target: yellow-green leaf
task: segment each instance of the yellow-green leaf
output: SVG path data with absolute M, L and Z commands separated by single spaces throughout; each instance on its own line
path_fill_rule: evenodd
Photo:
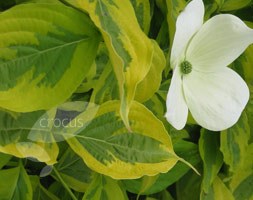
M 226 130 L 221 132 L 220 140 L 221 146 L 220 148 L 223 154 L 225 163 L 229 166 L 229 170 L 232 172 L 236 172 L 238 167 L 243 160 L 243 158 L 246 153 L 248 147 L 248 143 L 250 136 L 250 129 L 247 116 L 245 112 L 243 112 L 238 122 L 232 127 Z
M 57 144 L 53 142 L 54 140 L 51 134 L 47 134 L 48 139 L 52 143 L 44 142 L 44 138 L 36 138 L 36 140 L 29 140 L 31 132 L 35 133 L 38 132 L 44 132 L 44 130 L 37 127 L 39 129 L 34 129 L 34 125 L 39 118 L 45 114 L 45 112 L 41 111 L 34 112 L 21 114 L 15 117 L 8 113 L 1 111 L 0 114 L 0 152 L 6 153 L 18 157 L 23 158 L 30 157 L 35 158 L 42 162 L 45 162 L 50 165 L 56 163 L 57 156 L 59 150 Z
M 70 7 L 64 5 L 58 2 L 54 4 L 27 3 L 15 6 L 0 14 L 0 106 L 7 109 L 18 112 L 26 112 L 50 108 L 65 101 L 73 93 L 89 71 L 96 54 L 97 47 L 99 43 L 100 37 L 95 27 L 87 15 Z
M 233 194 L 235 198 L 235 200 L 252 200 L 253 198 L 253 193 L 252 189 L 253 181 L 253 173 L 252 173 L 241 182 L 240 183 L 233 193 Z
M 81 157 L 80 157 L 76 154 L 69 148 L 68 148 L 60 159 L 58 163 L 54 166 L 64 181 L 69 187 L 74 189 L 75 191 L 84 192 L 85 192 L 91 182 L 92 181 L 94 172 L 87 167 L 84 163 Z M 54 177 L 57 179 L 57 176 Z
M 136 91 L 135 100 L 142 102 L 146 101 L 151 98 L 154 94 L 159 88 L 162 80 L 162 72 L 164 69 L 166 64 L 166 60 L 164 55 L 162 51 L 156 42 L 153 41 L 154 45 L 154 53 L 152 63 L 149 71 L 144 80 L 140 82 L 137 86 Z
M 244 155 L 241 162 L 240 161 L 239 165 L 237 169 L 233 174 L 229 183 L 229 185 L 234 194 L 234 196 L 238 199 L 246 199 L 252 197 L 253 197 L 252 183 L 253 181 L 253 164 L 252 160 L 253 156 L 253 143 L 252 143 L 248 146 L 247 151 Z
M 8 154 L 0 153 L 0 159 L 1 157 L 0 162 L 0 168 L 1 170 L 3 166 L 4 167 L 7 162 L 8 164 L 8 162 L 12 157 L 12 156 Z
M 132 5 L 130 1 L 114 0 L 106 1 L 108 0 L 70 0 L 69 2 L 89 13 L 92 20 L 99 29 L 102 34 L 103 38 L 108 49 L 110 58 L 118 81 L 121 104 L 120 110 L 121 116 L 126 126 L 130 128 L 128 117 L 129 111 L 131 104 L 134 99 L 137 85 L 145 78 L 149 71 L 152 64 L 155 48 L 154 43 L 145 34 L 141 29 L 139 25 Z
M 251 83 L 253 82 L 253 70 L 252 66 L 253 60 L 253 45 L 250 45 L 246 50 L 232 65 L 233 69 L 234 69 L 243 77 L 246 82 Z
M 95 116 L 91 118 L 90 116 L 94 113 L 94 108 L 89 108 L 74 119 L 77 120 L 82 120 L 84 124 L 88 124 L 81 128 L 65 127 L 62 133 L 67 139 L 67 141 L 72 149 L 83 158 L 84 162 L 93 170 L 105 175 L 110 176 L 116 179 L 121 179 L 138 178 L 145 175 L 152 176 L 162 172 L 167 172 L 175 165 L 179 158 L 174 152 L 170 138 L 162 123 L 148 110 L 141 104 L 136 102 L 132 103 L 129 115 L 129 120 L 131 128 L 131 132 L 125 127 L 119 113 L 120 103 L 119 101 L 109 101 L 100 106 Z
M 93 88 L 93 89 L 97 87 L 96 85 L 97 85 L 101 76 L 101 75 L 105 69 L 104 69 L 106 65 L 109 61 L 109 57 L 108 52 L 104 43 L 105 42 L 100 42 L 95 60 L 90 70 L 86 75 L 82 83 L 75 92 L 76 93 L 83 93 L 88 91 Z M 115 80 L 115 84 L 117 87 L 117 83 Z
M 1 200 L 33 200 L 33 195 L 31 183 L 29 178 L 25 170 L 22 165 L 18 166 L 19 167 L 9 169 L 1 170 L 0 173 L 0 196 Z
M 200 200 L 238 200 L 236 199 L 235 199 L 232 193 L 226 186 L 221 179 L 217 176 L 216 177 L 213 182 L 212 187 L 210 188 L 208 193 L 204 194 L 202 192 Z
M 110 62 L 109 62 L 104 65 L 104 68 L 99 78 L 96 82 L 94 86 L 94 91 L 93 89 L 92 95 L 90 101 L 95 103 L 97 104 L 101 104 L 107 101 L 119 98 L 118 89 L 116 78 L 112 68 L 112 66 Z
M 173 184 L 177 181 L 185 174 L 191 169 L 183 163 L 182 162 L 178 162 L 171 170 L 166 173 L 161 173 L 155 176 L 148 176 L 150 177 L 145 176 L 139 179 L 129 180 L 124 180 L 123 183 L 127 190 L 133 193 L 147 195 L 156 193 L 160 192 L 165 189 L 169 186 Z M 198 150 L 198 146 L 197 145 L 190 142 L 187 142 L 183 140 L 180 140 L 174 144 L 174 149 L 176 153 L 194 166 L 201 161 Z
M 84 196 L 82 200 L 110 200 L 114 199 L 121 200 L 128 200 L 126 193 L 120 186 L 118 181 L 116 180 L 114 180 L 109 177 L 104 176 L 99 174 L 97 174 L 93 181 L 90 185 Z
M 149 31 L 151 20 L 151 15 L 150 6 L 150 2 L 146 0 L 130 0 L 130 1 L 132 4 L 135 11 L 136 16 L 140 26 L 144 32 L 145 32 L 147 36 Z
M 218 199 L 221 200 L 234 200 L 234 198 L 231 192 L 226 186 L 221 179 L 217 176 L 214 180 L 213 184 L 214 196 L 214 200 Z

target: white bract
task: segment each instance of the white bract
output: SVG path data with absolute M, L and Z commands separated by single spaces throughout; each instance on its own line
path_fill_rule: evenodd
M 173 43 L 171 55 L 171 66 L 173 69 L 173 74 L 166 102 L 167 109 L 166 118 L 176 129 L 182 129 L 186 123 L 189 109 L 195 121 L 203 127 L 210 130 L 217 131 L 223 130 L 228 128 L 235 124 L 238 120 L 249 99 L 249 90 L 243 79 L 236 73 L 227 66 L 235 60 L 253 41 L 253 30 L 246 26 L 238 17 L 228 14 L 222 14 L 214 16 L 203 24 L 204 10 L 204 5 L 202 0 L 194 0 L 188 4 L 184 10 L 178 17 L 176 24 L 176 31 Z

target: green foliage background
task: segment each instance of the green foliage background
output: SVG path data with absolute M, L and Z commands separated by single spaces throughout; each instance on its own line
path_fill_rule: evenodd
M 164 118 L 166 97 L 172 73 L 168 62 L 175 29 L 176 18 L 188 2 L 183 0 L 42 0 L 0 0 L 0 200 L 69 200 L 73 199 L 88 200 L 120 200 L 135 199 L 158 200 L 221 200 L 253 200 L 253 44 L 230 66 L 239 73 L 250 87 L 251 97 L 246 108 L 238 122 L 226 131 L 212 132 L 199 127 L 190 116 L 186 127 L 180 131 L 175 130 Z M 220 13 L 231 13 L 243 20 L 249 27 L 253 28 L 253 2 L 249 0 L 204 0 L 205 8 L 205 20 Z M 69 123 L 65 126 L 56 126 L 53 121 L 58 120 L 61 124 L 66 117 Z M 83 126 L 70 126 L 74 122 L 81 122 Z M 41 125 L 42 120 L 47 122 L 45 127 Z

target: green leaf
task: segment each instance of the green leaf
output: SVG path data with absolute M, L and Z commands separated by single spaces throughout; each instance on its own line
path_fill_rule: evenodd
M 146 101 L 144 105 L 152 111 L 156 116 L 157 117 L 162 121 L 166 122 L 166 118 L 164 121 L 164 117 L 165 109 L 166 109 L 165 102 L 163 98 L 163 93 L 162 96 L 159 90 L 158 92 L 154 94 L 152 98 L 147 101 Z
M 60 3 L 60 2 L 53 0 L 15 0 L 16 4 L 26 3 L 29 2 L 44 3 L 51 3 L 55 4 L 56 3 Z
M 31 183 L 33 188 L 33 200 L 59 200 L 59 198 L 55 196 L 55 195 L 50 192 L 40 184 L 40 181 L 38 176 L 30 176 Z
M 87 92 L 92 89 L 94 84 L 95 80 L 94 80 L 96 76 L 96 66 L 95 61 L 92 66 L 86 75 L 83 81 L 75 91 L 75 93 L 83 93 Z
M 83 198 L 83 200 L 111 200 L 117 198 L 117 200 L 126 200 L 128 199 L 126 193 L 120 186 L 117 181 L 105 176 L 101 175 L 98 174 L 89 187 Z
M 250 45 L 242 55 L 232 63 L 232 68 L 236 70 L 244 79 L 247 83 L 252 83 L 253 81 L 253 70 L 252 66 L 253 60 L 253 45 Z M 251 23 L 251 27 L 253 24 L 253 23 Z
M 246 111 L 250 128 L 251 134 L 250 142 L 253 142 L 253 124 L 251 123 L 253 119 L 253 98 L 252 100 L 253 94 L 253 70 L 252 66 L 253 60 L 253 45 L 250 45 L 242 55 L 231 64 L 231 67 L 239 73 L 246 82 L 248 84 L 250 91 L 250 99 L 246 107 Z M 253 23 L 251 22 L 246 21 L 245 23 L 251 28 L 253 28 Z
M 91 97 L 90 102 L 93 102 L 97 104 L 101 104 L 107 101 L 114 99 L 118 99 L 119 95 L 116 78 L 110 62 L 108 62 L 104 67 L 103 71 L 100 76 L 95 85 L 94 84 L 94 89 Z
M 1 200 L 33 200 L 33 195 L 31 183 L 29 178 L 25 170 L 21 164 L 20 166 L 15 168 L 3 170 L 0 170 L 0 194 Z
M 250 138 L 250 142 L 253 142 L 253 124 L 251 123 L 253 119 L 253 75 L 253 71 L 252 67 L 253 63 L 253 45 L 250 45 L 242 55 L 231 64 L 231 67 L 235 70 L 241 75 L 248 85 L 249 86 L 250 94 L 250 99 L 246 107 L 246 111 L 247 115 L 251 134 Z M 251 22 L 246 22 L 246 23 L 249 27 L 253 28 L 253 23 Z
M 123 183 L 127 190 L 133 193 L 140 194 L 148 195 L 160 192 L 177 181 L 185 174 L 189 171 L 190 168 L 182 162 L 178 162 L 170 171 L 166 173 L 162 173 L 155 176 L 149 177 L 146 176 L 140 179 L 130 180 L 124 180 Z M 180 140 L 173 145 L 174 149 L 177 154 L 178 155 L 194 166 L 200 162 L 200 157 L 198 151 L 198 146 L 190 142 L 185 142 L 187 141 Z
M 153 41 L 154 45 L 154 52 L 151 67 L 150 65 L 150 69 L 143 81 L 142 81 L 138 84 L 136 89 L 135 100 L 140 102 L 144 102 L 151 98 L 154 94 L 156 92 L 157 92 L 160 86 L 162 79 L 162 73 L 164 69 L 166 64 L 166 60 L 163 53 L 157 43 Z
M 121 102 L 120 113 L 124 123 L 129 129 L 130 127 L 128 116 L 131 104 L 135 96 L 137 86 L 147 75 L 153 62 L 157 62 L 154 58 L 154 52 L 159 49 L 155 48 L 155 43 L 150 40 L 141 29 L 139 25 L 132 5 L 130 1 L 114 0 L 107 1 L 105 0 L 93 0 L 89 1 L 79 0 L 75 1 L 71 0 L 69 2 L 89 13 L 92 20 L 101 32 L 108 50 L 109 54 L 118 82 Z M 131 26 L 129 26 L 129 22 L 131 22 Z
M 12 156 L 8 154 L 0 153 L 0 169 L 2 169 L 8 162 L 12 157 Z
M 164 15 L 168 14 L 167 13 L 167 8 L 166 1 L 162 0 L 155 0 L 155 4 L 159 9 L 162 13 Z
M 167 21 L 169 30 L 170 44 L 169 56 L 172 47 L 172 43 L 174 38 L 174 36 L 176 29 L 176 20 L 181 11 L 185 8 L 186 4 L 186 0 L 166 0 L 167 8 Z
M 1 25 L 0 30 L 0 101 L 1 107 L 14 111 L 21 112 L 27 112 L 42 109 L 48 109 L 66 100 L 76 89 L 85 77 L 85 73 L 89 72 L 92 63 L 95 57 L 100 38 L 96 29 L 90 20 L 85 14 L 59 3 L 51 4 L 28 3 L 16 6 L 0 14 L 0 21 Z
M 222 152 L 224 157 L 224 161 L 228 166 L 229 164 L 229 170 L 232 172 L 236 172 L 238 167 L 243 159 L 243 158 L 246 153 L 248 145 L 248 142 L 250 138 L 250 129 L 247 116 L 245 112 L 243 112 L 238 122 L 232 127 L 226 130 L 221 132 L 220 140 L 221 144 L 220 149 Z
M 202 187 L 201 185 L 202 191 L 202 195 L 204 195 L 208 193 L 209 189 L 217 175 L 223 163 L 223 158 L 222 154 L 219 150 L 219 133 L 215 132 L 207 131 L 209 130 L 202 129 L 201 132 L 201 136 L 199 140 L 199 150 L 203 163 L 203 173 Z
M 221 179 L 217 176 L 214 181 L 213 183 L 214 199 L 215 200 L 215 199 L 224 200 L 237 200 L 237 198 L 234 198 L 231 192 L 226 186 Z
M 252 160 L 253 154 L 253 143 L 252 143 L 248 146 L 247 151 L 244 155 L 241 162 L 240 162 L 238 167 L 231 178 L 230 183 L 229 181 L 229 186 L 233 192 L 234 195 L 236 199 L 240 200 L 247 199 L 252 199 L 253 195 L 252 187 L 253 177 L 253 164 Z
M 180 179 L 180 180 L 176 182 L 176 192 L 177 200 L 199 200 L 200 198 L 200 193 L 201 177 L 199 176 L 195 173 L 191 171 L 190 171 L 185 175 Z
M 174 199 L 171 195 L 167 190 L 165 190 L 161 192 L 154 195 L 151 196 L 153 197 L 148 197 L 144 200 L 174 200 Z
M 166 0 L 167 8 L 167 19 L 170 36 L 170 41 L 172 42 L 173 40 L 176 28 L 176 22 L 177 18 L 181 11 L 185 8 L 186 4 L 186 1 L 184 0 Z M 172 46 L 171 44 L 170 46 Z
M 241 1 L 235 0 L 215 0 L 218 4 L 220 8 L 221 11 L 226 11 L 237 10 L 247 6 L 251 3 L 251 0 L 239 0 Z
M 84 163 L 82 159 L 69 148 L 68 148 L 57 164 L 56 163 L 55 167 L 64 181 L 68 186 L 76 191 L 83 192 L 85 192 L 88 186 L 91 182 L 93 178 L 93 173 Z
M 101 104 L 107 101 L 114 99 L 119 99 L 119 93 L 118 89 L 117 80 L 110 61 L 109 58 L 108 52 L 104 43 L 100 43 L 99 50 L 97 55 L 96 60 L 97 71 L 94 83 L 93 84 L 93 89 L 90 101 L 97 104 Z
M 46 113 L 44 111 L 40 111 L 29 113 L 17 114 L 16 116 L 6 112 L 0 111 L 0 152 L 10 154 L 21 158 L 32 157 L 37 159 L 42 162 L 45 162 L 50 165 L 56 163 L 57 156 L 59 151 L 57 144 L 52 141 L 54 141 L 51 134 L 48 134 L 48 141 L 50 137 L 51 143 L 46 142 L 41 138 L 37 138 L 34 140 L 29 139 L 31 132 L 35 133 L 38 132 L 41 134 L 44 130 L 37 127 L 39 129 L 35 129 L 34 125 L 38 119 Z
M 150 28 L 151 19 L 150 2 L 146 0 L 130 0 L 130 1 L 132 4 L 135 11 L 135 14 L 139 23 L 140 26 L 144 32 L 145 32 L 147 36 Z
M 157 199 L 152 197 L 148 197 L 144 200 L 157 200 Z
M 165 189 L 162 193 L 162 198 L 159 200 L 174 200 L 170 193 L 166 190 Z
M 104 69 L 106 65 L 109 61 L 109 57 L 108 52 L 104 43 L 105 42 L 100 42 L 100 43 L 96 57 L 90 70 L 86 75 L 82 83 L 77 89 L 75 92 L 78 93 L 83 93 L 88 91 L 93 88 L 93 89 L 96 88 L 97 83 L 99 80 Z M 117 86 L 116 80 L 114 84 L 115 85 Z
M 252 186 L 253 184 L 253 173 L 250 174 L 252 175 L 250 175 L 241 182 L 238 186 L 233 193 L 236 200 L 252 200 L 253 198 Z
M 250 93 L 250 98 L 248 103 L 246 107 L 246 111 L 247 115 L 250 128 L 250 143 L 252 143 L 253 141 L 253 123 L 249 123 L 253 121 L 253 84 L 249 84 L 248 87 L 249 85 Z
M 169 36 L 168 29 L 169 31 L 168 26 L 167 19 L 164 19 L 161 25 L 160 29 L 156 38 L 156 40 L 157 42 L 164 52 L 165 53 L 167 54 L 169 49 Z
M 63 187 L 61 183 L 56 181 L 57 182 L 52 183 L 49 188 L 48 191 L 53 194 L 57 196 L 60 200 L 73 200 L 66 189 Z
M 209 1 L 205 2 L 205 10 L 204 17 L 204 21 L 206 21 L 210 18 L 217 13 L 219 8 L 218 3 L 214 3 L 213 1 Z
M 203 194 L 202 192 L 201 200 L 238 200 L 234 198 L 232 193 L 231 192 L 226 186 L 221 179 L 217 176 L 214 180 L 211 188 L 209 189 L 207 194 Z
M 94 117 L 90 117 L 94 112 L 94 108 L 89 108 L 81 114 L 77 116 L 75 120 L 82 120 L 84 124 L 88 124 L 80 128 L 76 128 L 66 127 L 62 132 L 63 136 L 67 138 L 67 141 L 73 150 L 82 157 L 85 163 L 93 170 L 112 177 L 116 179 L 121 179 L 138 178 L 144 175 L 155 175 L 161 172 L 167 172 L 174 166 L 179 159 L 174 152 L 170 138 L 163 125 L 154 115 L 141 104 L 133 101 L 129 115 L 129 119 L 131 128 L 131 132 L 125 127 L 119 113 L 120 103 L 119 101 L 110 101 L 100 106 L 99 109 Z

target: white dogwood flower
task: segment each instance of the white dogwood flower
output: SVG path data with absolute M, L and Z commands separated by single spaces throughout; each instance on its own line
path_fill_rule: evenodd
M 210 130 L 217 131 L 223 130 L 228 128 L 235 124 L 238 120 L 249 99 L 249 90 L 243 79 L 235 72 L 228 67 L 226 67 L 242 54 L 245 50 L 253 41 L 253 30 L 246 26 L 238 17 L 228 14 L 222 14 L 214 16 L 203 24 L 204 10 L 204 5 L 202 0 L 192 0 L 186 7 L 178 17 L 176 24 L 176 31 L 173 43 L 171 55 L 171 66 L 173 69 L 173 74 L 166 102 L 167 109 L 166 116 L 167 120 L 177 129 L 182 129 L 186 123 L 189 109 L 195 121 L 203 127 Z

